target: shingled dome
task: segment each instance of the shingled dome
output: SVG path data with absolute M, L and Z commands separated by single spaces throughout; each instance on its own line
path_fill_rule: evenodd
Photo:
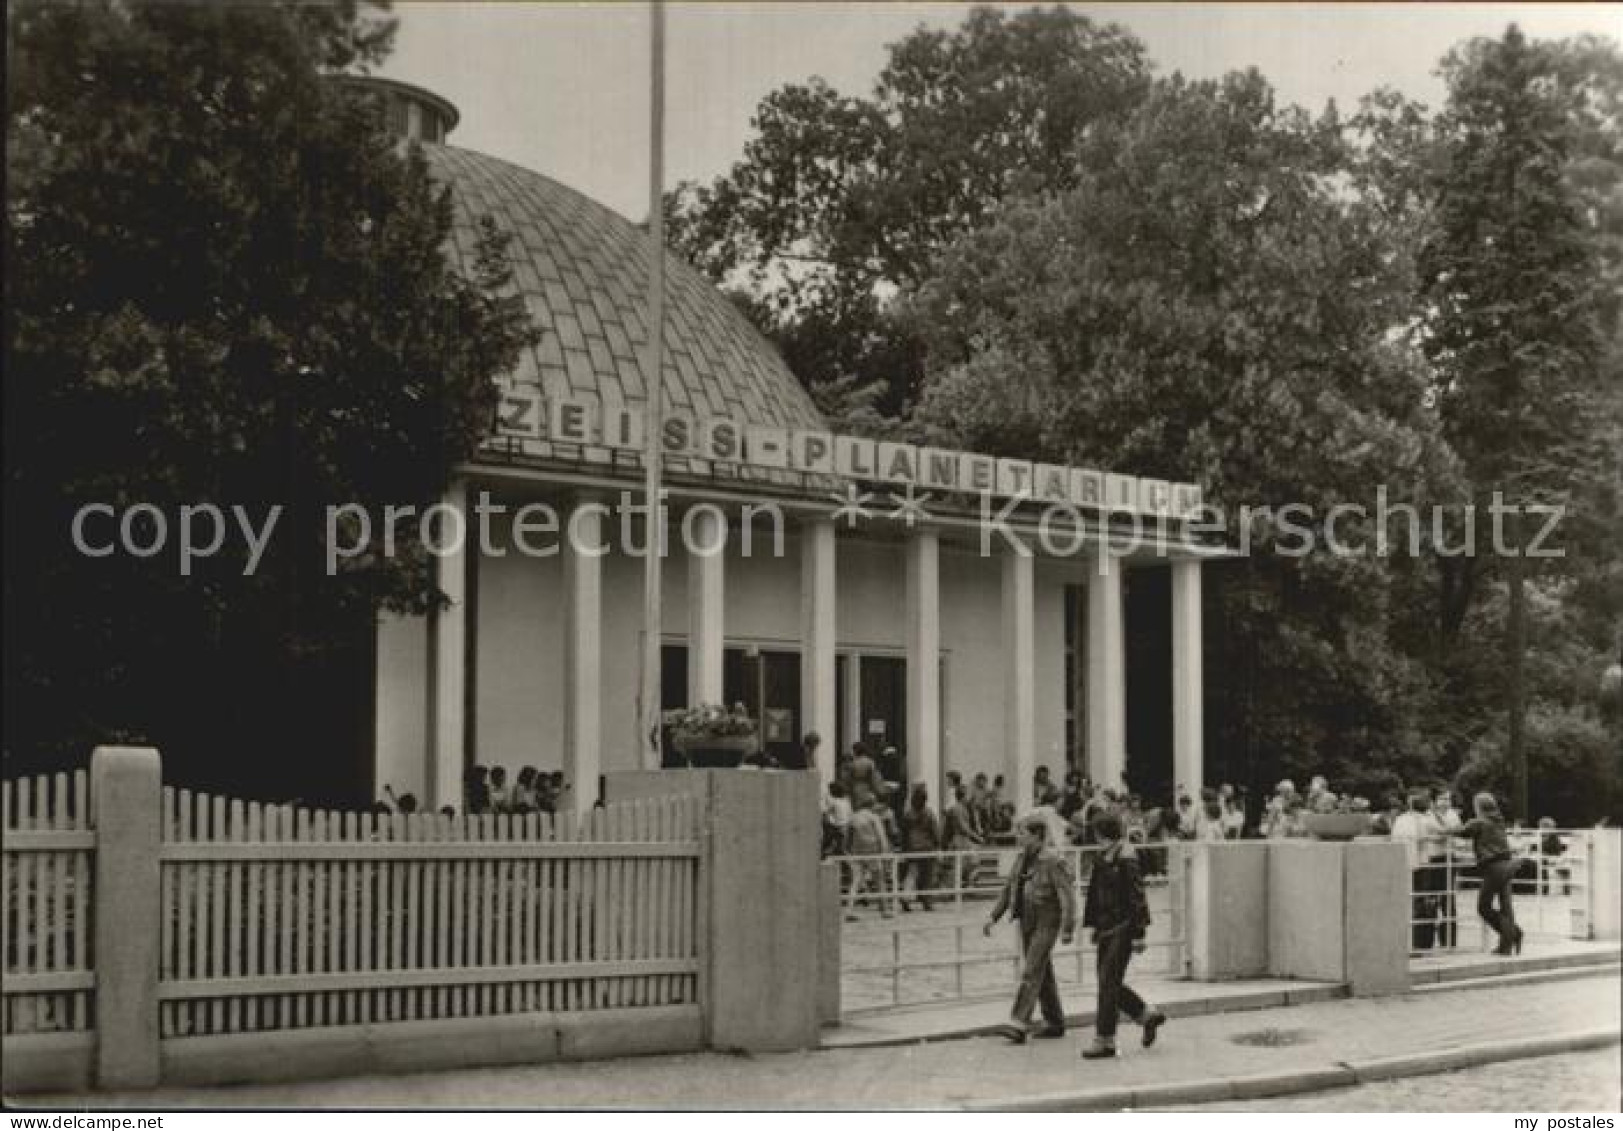
M 473 263 L 477 217 L 488 216 L 513 239 L 508 248 L 516 283 L 544 337 L 522 358 L 513 376 L 514 381 L 539 386 L 544 395 L 584 399 L 608 411 L 647 403 L 639 355 L 646 339 L 647 237 L 640 229 L 609 209 L 547 177 L 493 157 L 453 147 L 424 144 L 434 176 L 453 186 L 455 205 L 454 251 L 466 269 Z M 717 288 L 677 258 L 668 255 L 664 377 L 667 409 L 699 416 L 722 416 L 745 423 L 792 428 L 825 427 L 810 398 L 771 345 Z
M 583 400 L 607 412 L 648 402 L 640 357 L 645 339 L 649 239 L 640 229 L 606 207 L 545 176 L 497 158 L 442 144 L 461 117 L 453 103 L 413 84 L 375 76 L 335 75 L 330 80 L 380 101 L 385 129 L 421 145 L 435 178 L 453 188 L 454 222 L 450 252 L 466 272 L 476 256 L 478 220 L 488 216 L 511 240 L 508 250 L 516 285 L 543 334 L 537 346 L 523 354 L 510 380 L 539 388 L 544 396 Z M 663 381 L 667 409 L 700 417 L 725 417 L 744 424 L 813 429 L 826 427 L 812 400 L 770 344 L 721 292 L 688 265 L 667 254 Z

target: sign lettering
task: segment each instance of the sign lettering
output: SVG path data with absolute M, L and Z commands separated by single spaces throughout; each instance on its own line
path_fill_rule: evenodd
M 914 485 L 933 490 L 1030 498 L 1041 501 L 1170 517 L 1187 517 L 1202 505 L 1200 486 L 1084 469 L 840 435 L 818 430 L 798 430 L 748 425 L 723 417 L 696 418 L 675 412 L 664 419 L 659 440 L 666 455 L 695 457 L 722 465 L 742 465 L 841 476 L 878 483 Z M 624 406 L 602 414 L 584 399 L 543 397 L 536 388 L 503 388 L 495 413 L 495 433 L 501 437 L 551 440 L 574 445 L 600 444 L 619 450 L 641 450 L 647 422 L 641 410 Z

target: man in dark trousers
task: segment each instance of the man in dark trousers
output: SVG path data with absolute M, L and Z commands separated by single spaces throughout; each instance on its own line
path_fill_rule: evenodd
M 1018 827 L 1020 854 L 982 932 L 987 936 L 1006 910 L 1019 922 L 1023 956 L 1021 979 L 1009 1023 L 1001 1031 L 1011 1042 L 1024 1044 L 1029 1037 L 1033 1009 L 1040 1003 L 1045 1025 L 1034 1034 L 1040 1038 L 1061 1038 L 1065 1031 L 1065 1017 L 1052 966 L 1051 953 L 1057 938 L 1067 944 L 1073 940 L 1076 919 L 1075 880 L 1063 858 L 1047 844 L 1047 825 L 1039 815 L 1025 818 Z
M 1081 1052 L 1084 1059 L 1110 1058 L 1116 1055 L 1115 1036 L 1119 1012 L 1142 1025 L 1142 1044 L 1151 1047 L 1166 1016 L 1148 1005 L 1125 983 L 1125 972 L 1133 954 L 1144 950 L 1144 939 L 1150 918 L 1140 869 L 1132 846 L 1127 842 L 1121 817 L 1112 811 L 1096 816 L 1092 827 L 1102 850 L 1094 864 L 1086 896 L 1083 925 L 1092 930 L 1097 953 L 1098 996 L 1095 1041 Z

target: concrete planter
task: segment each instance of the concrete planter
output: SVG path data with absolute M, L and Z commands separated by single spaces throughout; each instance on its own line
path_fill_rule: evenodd
M 1369 833 L 1373 823 L 1371 815 L 1366 813 L 1310 813 L 1305 816 L 1304 825 L 1311 836 L 1322 841 L 1349 841 Z
M 687 759 L 690 766 L 697 768 L 736 768 L 744 756 L 757 748 L 757 737 L 753 735 L 696 737 L 684 739 L 679 735 L 672 743 Z

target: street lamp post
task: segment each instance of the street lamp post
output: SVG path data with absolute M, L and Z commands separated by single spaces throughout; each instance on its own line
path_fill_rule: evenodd
M 650 128 L 648 320 L 643 365 L 647 410 L 644 456 L 644 489 L 647 520 L 644 569 L 644 646 L 641 669 L 641 713 L 639 741 L 643 744 L 641 758 L 644 770 L 660 767 L 661 649 L 661 583 L 665 532 L 661 506 L 663 406 L 663 332 L 665 289 L 663 198 L 664 73 L 665 14 L 663 0 L 651 0 Z

